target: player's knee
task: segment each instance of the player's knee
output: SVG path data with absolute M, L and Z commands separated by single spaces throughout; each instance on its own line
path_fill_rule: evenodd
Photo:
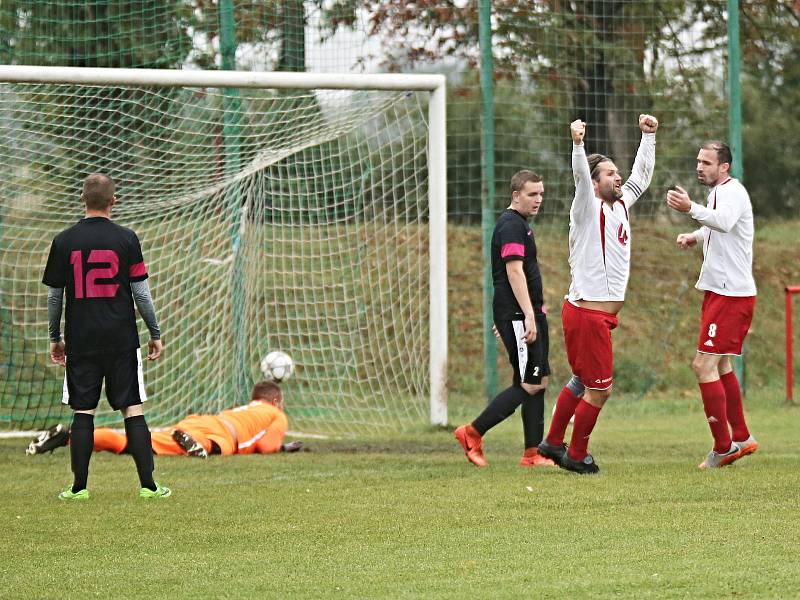
M 598 407 L 602 407 L 611 395 L 612 388 L 602 390 L 590 389 L 586 391 L 585 400 L 591 404 Z
M 585 387 L 578 376 L 574 375 L 566 385 L 567 389 L 576 397 L 580 398 L 584 396 L 586 388 Z
M 701 355 L 697 355 L 692 362 L 691 366 L 698 379 L 706 379 L 713 374 L 716 369 L 716 365 L 711 364 Z
M 129 406 L 122 409 L 121 411 L 125 419 L 138 416 L 142 416 L 144 412 L 142 403 L 137 405 Z

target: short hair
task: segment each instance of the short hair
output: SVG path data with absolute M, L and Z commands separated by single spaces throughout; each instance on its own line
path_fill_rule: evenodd
M 94 173 L 87 176 L 83 183 L 82 199 L 89 209 L 102 210 L 108 207 L 111 203 L 115 194 L 115 182 L 108 176 L 98 173 Z
M 512 193 L 521 191 L 525 184 L 532 181 L 534 183 L 542 181 L 542 177 L 533 171 L 527 170 L 521 170 L 515 173 L 511 179 L 511 191 Z
M 264 399 L 270 402 L 274 402 L 280 400 L 282 397 L 282 392 L 277 383 L 271 381 L 263 380 L 254 385 L 251 395 L 251 400 Z
M 613 162 L 611 158 L 601 154 L 593 153 L 588 156 L 587 159 L 589 166 L 591 179 L 595 180 L 599 172 L 599 165 L 603 162 Z
M 704 143 L 701 148 L 714 151 L 720 164 L 727 163 L 732 165 L 733 161 L 732 153 L 730 147 L 724 142 L 717 140 L 711 140 Z

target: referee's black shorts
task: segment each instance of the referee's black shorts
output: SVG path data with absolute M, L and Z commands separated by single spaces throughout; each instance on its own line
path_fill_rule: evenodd
M 67 404 L 74 410 L 92 410 L 98 407 L 103 381 L 105 381 L 106 396 L 112 408 L 118 410 L 140 404 L 146 400 L 140 349 L 137 348 L 113 354 L 96 354 L 72 356 L 67 356 L 65 380 L 62 403 Z
M 513 371 L 513 382 L 515 386 L 521 383 L 540 384 L 543 377 L 550 375 L 549 354 L 549 333 L 546 315 L 536 312 L 535 317 L 537 332 L 536 340 L 531 344 L 527 344 L 521 339 L 524 332 L 524 320 L 497 320 L 495 325 L 506 348 Z

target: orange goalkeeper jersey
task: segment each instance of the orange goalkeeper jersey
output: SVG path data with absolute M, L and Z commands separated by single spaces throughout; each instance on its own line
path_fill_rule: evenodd
M 261 453 L 266 454 L 277 452 L 280 448 L 288 427 L 288 420 L 283 411 L 269 403 L 260 401 L 252 401 L 246 405 L 223 411 L 218 417 L 234 426 L 237 434 L 237 448 L 236 453 L 241 454 Z

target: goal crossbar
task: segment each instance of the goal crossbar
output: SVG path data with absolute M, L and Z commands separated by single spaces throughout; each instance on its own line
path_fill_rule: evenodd
M 0 65 L 0 83 L 87 85 L 110 85 L 126 87 L 181 87 L 344 90 L 417 91 L 430 92 L 428 104 L 428 167 L 429 175 L 428 198 L 429 206 L 430 314 L 430 424 L 447 425 L 447 359 L 448 337 L 447 329 L 446 142 L 445 76 L 438 74 L 362 74 L 219 71 L 31 66 L 23 65 Z
M 0 65 L 0 82 L 55 84 L 138 86 L 169 87 L 265 88 L 282 89 L 330 89 L 341 90 L 426 91 L 432 92 L 445 88 L 445 76 L 436 74 L 366 74 L 330 73 L 262 72 L 111 68 L 31 66 L 18 65 Z

